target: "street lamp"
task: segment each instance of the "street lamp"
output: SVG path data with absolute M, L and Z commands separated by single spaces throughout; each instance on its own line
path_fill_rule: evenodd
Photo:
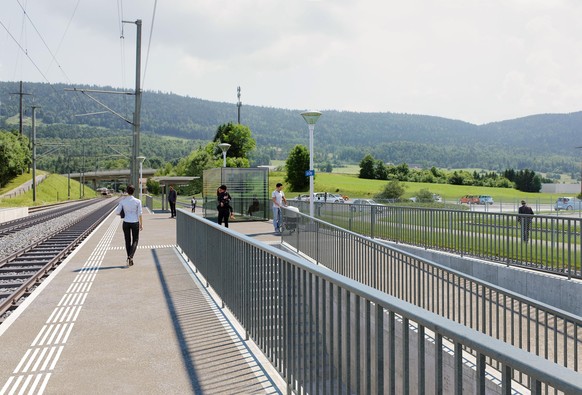
M 141 202 L 142 198 L 142 194 L 143 188 L 142 182 L 143 176 L 143 162 L 145 161 L 146 157 L 142 156 L 137 157 L 137 158 L 139 161 L 139 166 L 140 164 L 139 171 L 139 199 Z
M 581 164 L 581 185 L 580 183 L 581 187 L 580 194 L 582 197 L 582 161 Z M 582 149 L 582 146 L 577 146 L 579 147 L 574 147 L 577 149 Z
M 300 113 L 308 125 L 309 131 L 309 146 L 310 160 L 309 171 L 305 174 L 309 176 L 310 184 L 310 195 L 309 204 L 310 216 L 314 218 L 314 171 L 313 156 L 314 158 L 313 139 L 314 127 L 319 118 L 322 114 L 316 111 L 308 111 L 306 112 Z
M 226 154 L 228 150 L 231 146 L 231 144 L 225 143 L 218 144 L 218 146 L 222 151 L 223 159 L 223 167 L 226 167 Z

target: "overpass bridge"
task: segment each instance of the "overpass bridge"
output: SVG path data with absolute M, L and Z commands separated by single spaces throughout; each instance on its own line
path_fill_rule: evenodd
M 107 183 L 117 186 L 121 184 L 126 184 L 130 182 L 130 169 L 110 169 L 108 170 L 99 170 L 83 172 L 71 173 L 69 174 L 70 178 L 90 186 L 95 189 Z M 157 170 L 149 168 L 144 168 L 141 173 L 143 178 L 146 179 L 152 177 Z M 66 177 L 67 173 L 62 175 Z M 112 188 L 116 190 L 118 188 Z

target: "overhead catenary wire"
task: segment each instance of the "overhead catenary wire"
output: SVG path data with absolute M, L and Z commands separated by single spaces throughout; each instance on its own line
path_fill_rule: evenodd
M 25 45 L 24 45 L 13 35 L 5 24 L 0 20 L 0 25 L 4 28 L 10 37 L 21 51 L 18 51 L 26 56 L 34 67 L 48 84 L 57 94 L 56 96 L 62 101 L 64 100 L 47 76 L 41 69 L 31 55 Z M 44 39 L 43 36 L 37 28 L 24 7 L 19 0 L 16 1 L 23 13 L 21 34 L 24 34 L 25 30 L 26 22 L 27 21 L 32 25 L 43 44 L 51 56 L 53 61 L 57 64 L 60 70 L 68 81 L 70 82 L 69 78 Z
M 69 78 L 60 64 L 57 60 L 55 54 L 51 50 L 45 40 L 43 36 L 37 28 L 34 22 L 33 22 L 25 8 L 22 5 L 19 0 L 16 1 L 22 10 L 24 15 L 36 32 L 41 41 L 51 56 L 51 62 L 55 62 L 60 70 L 63 74 L 68 82 L 70 82 Z M 50 68 L 50 63 L 49 66 Z
M 154 5 L 152 17 L 152 21 L 150 31 L 148 42 L 148 46 L 147 48 L 145 64 L 142 79 L 142 89 L 145 85 L 145 81 L 147 74 L 148 65 L 152 39 L 154 28 L 156 14 L 157 6 L 157 0 L 154 0 Z

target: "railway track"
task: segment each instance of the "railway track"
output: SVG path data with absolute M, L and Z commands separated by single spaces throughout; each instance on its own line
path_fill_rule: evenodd
M 10 221 L 10 225 L 0 227 L 0 237 L 25 229 L 51 219 L 59 217 L 80 209 L 95 205 L 95 209 L 79 217 L 71 224 L 30 244 L 0 261 L 0 325 L 11 311 L 18 307 L 27 296 L 107 217 L 118 203 L 118 199 L 109 199 L 105 202 L 101 199 L 95 199 L 90 201 L 54 209 L 49 212 L 36 214 L 25 220 Z
M 29 216 L 1 223 L 0 224 L 0 238 L 8 234 L 18 232 L 18 231 L 47 221 L 51 219 L 59 217 L 91 205 L 95 203 L 95 198 L 90 200 L 74 202 L 59 206 L 52 205 L 48 206 L 42 206 L 33 208 L 29 208 Z

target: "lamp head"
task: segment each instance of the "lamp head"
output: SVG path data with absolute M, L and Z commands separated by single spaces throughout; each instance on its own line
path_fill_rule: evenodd
M 145 161 L 146 157 L 142 156 L 138 156 L 137 158 L 141 164 L 142 163 Z
M 308 111 L 301 113 L 302 116 L 308 125 L 314 125 L 322 114 L 320 112 L 316 111 Z
M 228 150 L 231 146 L 231 144 L 225 143 L 221 143 L 217 145 L 219 146 L 218 147 L 224 152 L 228 151 Z

